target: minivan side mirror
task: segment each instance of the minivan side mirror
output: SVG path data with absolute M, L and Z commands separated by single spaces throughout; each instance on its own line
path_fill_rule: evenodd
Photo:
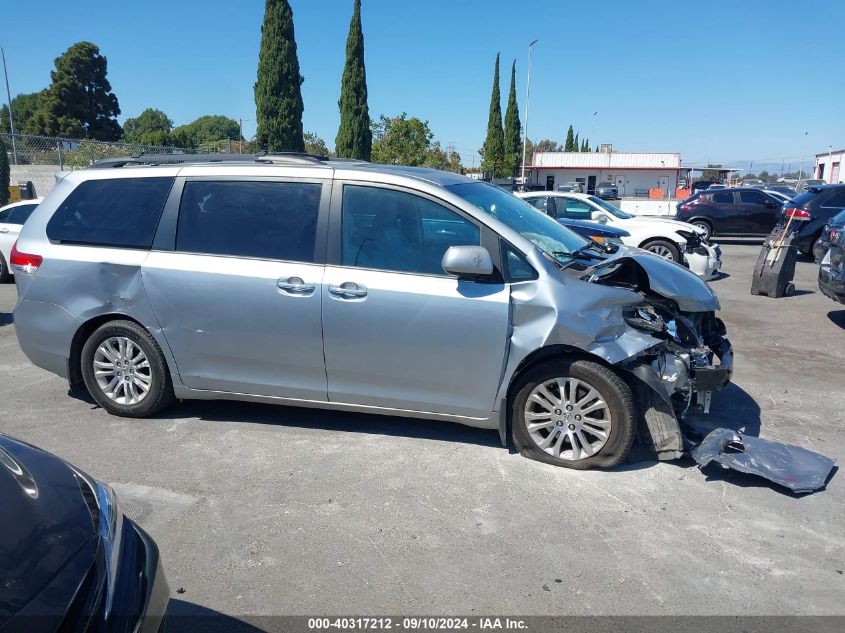
M 451 246 L 445 253 L 441 262 L 443 270 L 448 274 L 455 275 L 459 278 L 473 280 L 492 275 L 494 271 L 493 263 L 490 255 L 485 247 L 470 245 L 463 245 L 461 246 Z
M 603 212 L 599 211 L 592 211 L 591 215 L 591 219 L 604 224 L 607 223 L 607 218 Z

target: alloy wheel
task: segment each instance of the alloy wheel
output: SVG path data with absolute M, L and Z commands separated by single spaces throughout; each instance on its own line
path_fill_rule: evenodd
M 562 459 L 576 461 L 595 455 L 607 443 L 612 427 L 612 418 L 608 404 L 597 389 L 586 381 L 570 377 L 559 377 L 544 382 L 536 386 L 527 398 L 524 411 L 525 425 L 529 435 L 538 447 L 550 455 Z
M 137 344 L 127 337 L 119 336 L 106 339 L 97 347 L 92 361 L 95 378 L 100 389 L 110 400 L 123 405 L 134 405 L 144 400 L 149 393 L 152 381 L 152 372 L 149 360 L 144 352 Z
M 661 244 L 654 244 L 656 245 L 649 246 L 646 250 L 660 257 L 671 261 L 675 261 L 674 253 L 668 247 Z

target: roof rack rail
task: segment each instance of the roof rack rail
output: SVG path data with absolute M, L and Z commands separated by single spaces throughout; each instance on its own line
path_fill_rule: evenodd
M 160 154 L 150 154 L 140 153 L 135 155 L 102 159 L 94 162 L 89 168 L 93 169 L 99 169 L 118 168 L 128 166 L 151 165 L 167 165 L 232 162 L 294 164 L 323 164 L 327 161 L 328 157 L 298 152 L 262 152 L 254 154 L 190 154 L 186 153 Z

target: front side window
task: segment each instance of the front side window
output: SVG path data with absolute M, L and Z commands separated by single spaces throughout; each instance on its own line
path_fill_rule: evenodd
M 115 178 L 85 181 L 78 185 L 60 205 L 48 223 L 46 230 L 49 239 L 60 243 L 131 248 L 150 248 L 168 195 L 174 179 L 170 177 L 148 177 L 144 178 Z
M 399 272 L 435 275 L 445 275 L 441 264 L 444 253 L 452 246 L 480 244 L 480 231 L 477 226 L 441 205 L 420 196 L 391 189 L 346 184 L 343 190 L 342 219 L 342 265 Z
M 589 200 L 593 203 L 617 218 L 622 219 L 632 219 L 634 216 L 623 211 L 619 208 L 604 200 L 595 196 L 590 196 Z
M 531 242 L 545 254 L 561 263 L 567 263 L 572 260 L 571 253 L 587 246 L 591 243 L 560 224 L 549 216 L 539 213 L 523 200 L 496 187 L 484 182 L 450 184 L 445 188 L 487 214 L 495 218 Z
M 184 252 L 303 262 L 313 262 L 321 192 L 321 184 L 262 181 L 210 181 L 199 180 L 186 182 L 181 200 L 175 250 Z
M 590 220 L 592 211 L 592 207 L 587 202 L 580 200 L 568 198 L 558 198 L 557 202 L 558 215 L 571 219 L 584 220 Z M 560 212 L 562 207 L 563 213 Z

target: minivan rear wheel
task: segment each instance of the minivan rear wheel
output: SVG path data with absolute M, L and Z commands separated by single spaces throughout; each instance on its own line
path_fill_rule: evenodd
M 606 468 L 615 466 L 623 461 L 630 451 L 634 437 L 636 416 L 631 391 L 624 381 L 610 369 L 596 362 L 584 360 L 571 360 L 544 364 L 530 371 L 521 379 L 512 407 L 512 436 L 515 444 L 523 456 L 543 462 L 575 469 Z
M 81 365 L 84 382 L 91 396 L 105 409 L 113 415 L 138 418 L 150 416 L 170 405 L 175 399 L 167 365 L 160 348 L 150 333 L 135 322 L 124 320 L 110 321 L 96 329 L 86 341 L 81 354 Z

